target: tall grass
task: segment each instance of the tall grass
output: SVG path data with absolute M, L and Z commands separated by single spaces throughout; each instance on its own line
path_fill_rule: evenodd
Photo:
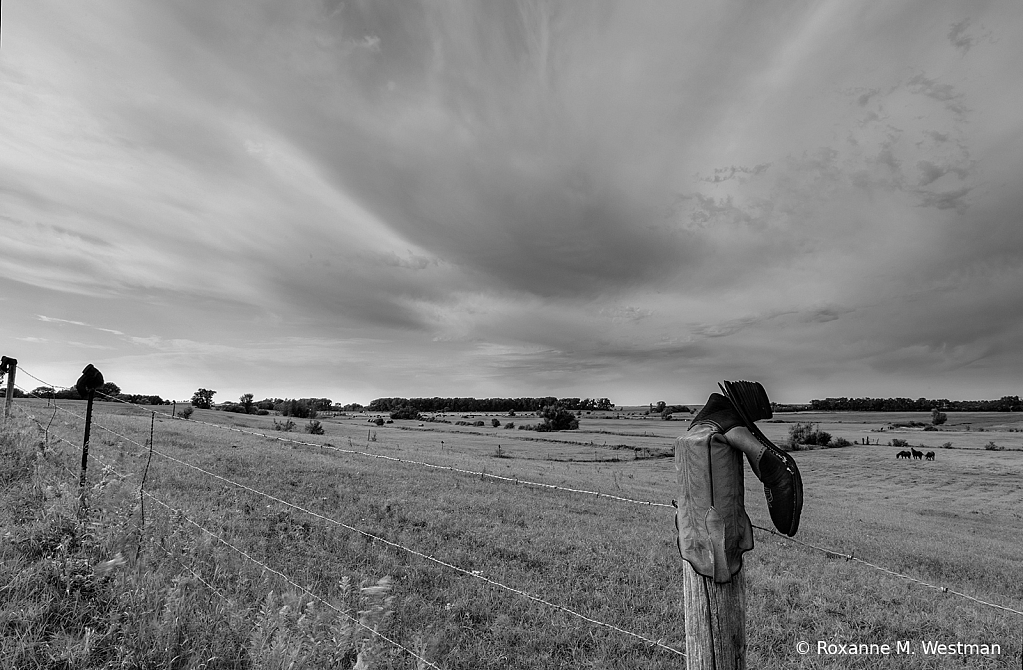
M 347 575 L 328 592 L 330 608 L 293 588 L 275 592 L 269 574 L 187 523 L 181 515 L 154 516 L 141 531 L 137 484 L 104 467 L 87 491 L 88 508 L 80 509 L 77 486 L 54 452 L 45 453 L 33 427 L 13 420 L 0 435 L 0 520 L 3 538 L 0 558 L 0 668 L 251 668 L 255 669 L 385 667 L 400 661 L 395 649 L 377 639 L 370 631 L 386 629 L 394 604 L 389 577 L 355 587 Z
M 445 669 L 680 668 L 678 657 L 313 517 L 156 456 L 145 489 L 185 514 L 171 514 L 147 499 L 144 531 L 140 533 L 137 487 L 147 456 L 138 446 L 101 430 L 94 434 L 91 452 L 130 478 L 90 465 L 90 518 L 76 517 L 77 448 L 52 448 L 41 458 L 28 424 L 4 462 L 15 485 L 4 485 L 3 528 L 20 542 L 5 543 L 1 594 L 3 667 L 216 667 L 416 667 L 416 660 L 192 526 L 194 520 L 358 620 L 376 608 L 388 614 L 365 621 Z M 197 410 L 196 418 L 259 430 L 273 439 L 188 422 L 157 419 L 157 448 L 219 475 L 616 626 L 684 648 L 679 559 L 671 510 L 540 489 L 282 442 L 272 430 L 273 418 Z M 903 573 L 1020 609 L 1023 585 L 1018 581 L 1023 454 L 975 449 L 943 450 L 937 462 L 897 462 L 888 446 L 795 453 L 804 479 L 805 501 L 799 539 L 836 549 Z M 796 641 L 879 642 L 928 639 L 1002 644 L 1003 656 L 967 659 L 967 667 L 1019 667 L 1019 618 L 756 531 L 756 548 L 746 555 L 749 667 L 933 668 L 963 666 L 963 658 L 832 658 L 797 655 Z M 366 451 L 667 503 L 677 495 L 673 464 L 667 459 L 596 460 L 594 453 L 615 455 L 613 446 L 519 438 L 522 433 L 434 424 L 400 431 L 386 425 L 367 434 L 365 417 L 323 420 L 326 436 L 302 435 L 310 443 L 354 441 Z M 141 442 L 148 438 L 149 418 L 105 403 L 97 422 Z M 75 628 L 52 625 L 37 611 L 45 601 L 76 612 L 92 602 L 93 618 Z M 37 565 L 60 558 L 60 577 L 48 595 L 25 596 Z M 747 476 L 746 506 L 755 523 L 770 527 L 760 483 Z M 654 438 L 618 421 L 633 449 L 661 449 L 671 422 Z M 59 413 L 50 434 L 80 442 L 81 425 Z M 860 437 L 866 427 L 831 422 L 826 427 L 835 435 Z M 784 442 L 786 424 L 767 424 L 771 437 Z M 498 445 L 512 458 L 493 458 Z

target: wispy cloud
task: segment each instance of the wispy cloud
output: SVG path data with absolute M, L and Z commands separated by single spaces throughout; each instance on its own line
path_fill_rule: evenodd
M 1004 2 L 967 7 L 953 2 L 769 4 L 672 3 L 418 2 L 327 3 L 299 0 L 283 11 L 268 2 L 237 6 L 193 1 L 127 8 L 101 4 L 86 12 L 42 4 L 12 6 L 5 14 L 5 57 L 0 63 L 0 272 L 5 304 L 17 313 L 2 335 L 42 356 L 78 361 L 90 348 L 123 376 L 150 365 L 179 389 L 203 374 L 251 386 L 265 359 L 289 360 L 311 383 L 357 395 L 404 392 L 501 394 L 510 385 L 526 393 L 604 384 L 589 395 L 692 393 L 723 372 L 766 374 L 796 396 L 829 392 L 845 378 L 898 390 L 953 371 L 1004 385 L 991 361 L 1023 374 L 1005 352 L 1021 337 L 1019 320 L 1001 315 L 1016 299 L 1002 288 L 1020 277 L 1019 175 L 1023 124 L 1015 110 L 1023 85 L 1012 65 L 1023 22 Z M 946 315 L 966 311 L 986 326 L 970 329 Z M 53 333 L 76 328 L 75 341 Z

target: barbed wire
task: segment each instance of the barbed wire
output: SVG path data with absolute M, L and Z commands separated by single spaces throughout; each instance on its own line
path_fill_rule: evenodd
M 936 585 L 926 581 L 885 568 L 850 554 L 847 554 L 815 545 L 814 544 L 783 535 L 772 529 L 754 524 L 750 524 L 755 528 L 769 533 L 787 541 L 820 551 L 827 554 L 843 558 L 847 561 L 857 562 L 893 576 L 901 578 L 944 593 L 951 593 L 978 603 L 1018 615 L 1023 617 L 1023 611 L 1016 610 L 1008 607 L 989 602 L 947 587 Z
M 485 576 L 478 571 L 467 570 L 430 555 L 336 520 L 281 498 L 225 477 L 142 444 L 135 440 L 106 427 L 94 420 L 91 424 L 143 449 L 151 449 L 152 453 L 202 473 L 228 484 L 238 487 L 309 515 L 389 546 L 398 549 L 491 585 L 576 617 L 595 625 L 601 626 L 632 637 L 679 655 L 685 656 L 679 650 L 639 634 L 587 616 L 573 610 L 530 593 L 512 587 Z M 69 414 L 85 419 L 68 409 Z M 152 497 L 149 493 L 143 490 L 143 494 Z
M 628 503 L 662 507 L 673 507 L 673 505 L 651 501 L 637 500 L 609 494 L 565 487 L 469 470 L 451 466 L 447 466 L 350 449 L 274 436 L 204 421 L 172 416 L 162 412 L 164 416 L 258 437 L 364 456 L 483 477 L 519 484 L 601 497 Z M 771 529 L 754 524 L 753 527 L 777 536 L 787 541 L 862 564 L 895 577 L 901 578 L 944 593 L 950 593 L 978 603 L 1018 615 L 1023 617 L 1023 611 L 992 603 L 947 587 L 936 585 L 914 577 L 888 569 L 852 555 L 811 544 L 783 535 Z M 102 393 L 101 395 L 135 407 L 135 405 Z M 138 406 L 139 411 L 147 411 Z
M 285 574 L 267 565 L 192 519 L 183 511 L 164 502 L 150 492 L 143 489 L 139 492 L 144 496 L 152 500 L 177 516 L 231 549 L 247 560 L 276 575 L 292 586 L 304 592 L 311 597 L 327 606 L 354 623 L 409 654 L 418 660 L 440 670 L 438 666 L 401 644 L 358 620 L 310 590 L 300 585 Z M 224 600 L 228 600 L 226 596 L 189 568 L 175 558 L 165 547 L 160 547 L 212 591 L 221 596 Z M 122 473 L 99 457 L 95 456 L 96 460 L 102 464 L 105 470 L 109 470 L 124 480 L 132 475 Z

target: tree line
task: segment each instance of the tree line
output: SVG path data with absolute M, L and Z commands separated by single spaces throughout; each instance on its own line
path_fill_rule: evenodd
M 1004 396 L 997 400 L 957 400 L 920 398 L 915 400 L 906 398 L 837 398 L 815 399 L 810 402 L 810 409 L 816 411 L 916 411 L 923 412 L 935 410 L 948 411 L 997 411 L 1002 412 L 1023 411 L 1023 403 L 1018 396 Z
M 159 395 L 137 394 L 130 394 L 122 393 L 118 385 L 112 382 L 107 382 L 96 389 L 95 401 L 113 401 L 117 400 L 134 404 L 147 405 L 155 405 L 170 404 L 169 400 L 162 399 Z M 75 388 L 57 390 L 49 386 L 41 386 L 34 389 L 28 394 L 23 393 L 18 389 L 14 389 L 13 397 L 35 397 L 60 400 L 76 400 L 85 399 L 80 396 Z
M 403 407 L 410 407 L 421 412 L 536 412 L 548 407 L 558 405 L 569 411 L 611 410 L 616 406 L 607 398 L 594 399 L 588 398 L 560 398 L 552 397 L 504 398 L 443 398 L 439 397 L 427 398 L 407 398 L 395 397 L 373 399 L 366 409 L 373 412 L 390 412 Z

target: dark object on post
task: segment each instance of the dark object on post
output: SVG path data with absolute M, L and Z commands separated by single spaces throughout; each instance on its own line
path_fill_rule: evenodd
M 723 381 L 720 387 L 749 432 L 766 450 L 761 456 L 755 471 L 763 484 L 772 520 L 779 531 L 791 537 L 797 533 L 802 508 L 803 496 L 801 476 L 793 458 L 768 439 L 755 424 L 756 420 L 772 418 L 773 414 L 768 396 L 760 382 L 740 381 L 733 382 Z
M 76 389 L 80 396 L 87 399 L 87 404 L 81 464 L 79 499 L 80 503 L 79 514 L 84 517 L 87 509 L 85 496 L 86 490 L 86 478 L 93 405 L 95 392 L 104 383 L 103 374 L 90 363 L 84 369 L 82 375 L 76 383 Z
M 104 384 L 104 379 L 102 373 L 91 364 L 89 364 L 83 369 L 83 373 L 76 383 L 76 390 L 82 399 L 88 399 L 90 393 L 94 391 Z
M 742 566 L 742 554 L 753 548 L 752 526 L 744 507 L 743 454 L 729 445 L 719 427 L 709 422 L 692 425 L 686 435 L 675 440 L 675 461 L 680 492 L 676 522 L 680 555 L 701 575 L 712 578 L 720 584 L 729 582 Z

